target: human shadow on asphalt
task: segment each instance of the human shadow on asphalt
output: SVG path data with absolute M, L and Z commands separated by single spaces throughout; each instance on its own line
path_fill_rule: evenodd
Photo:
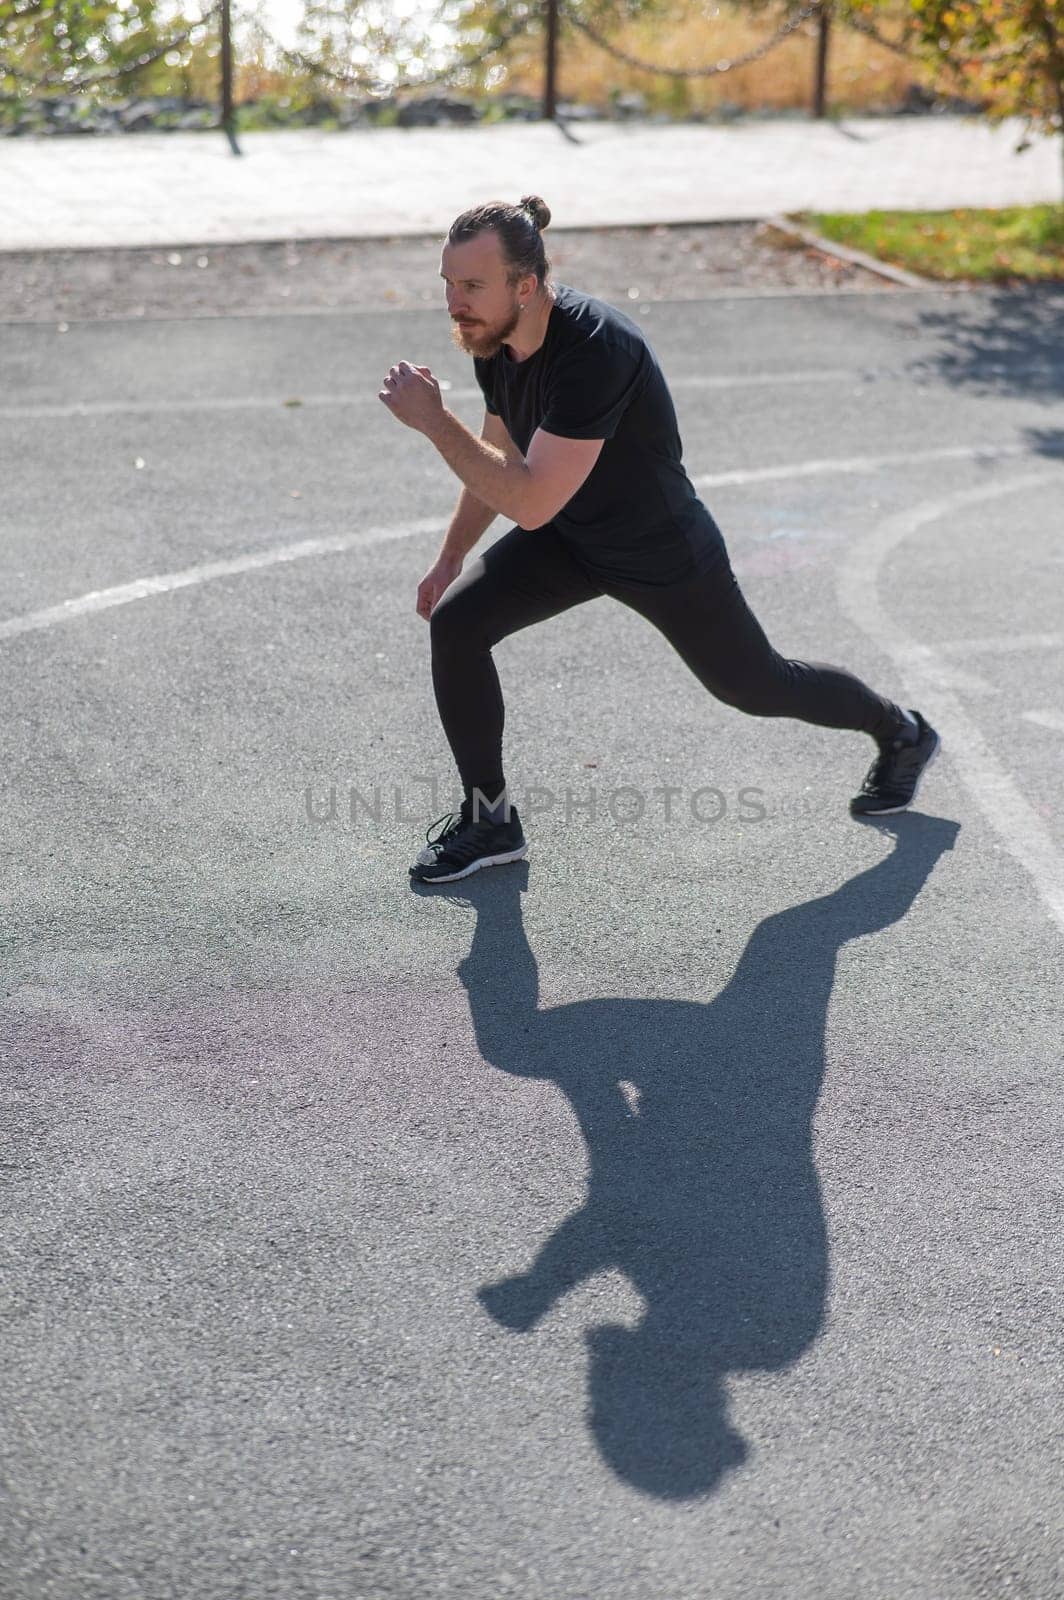
M 729 983 L 708 1001 L 599 997 L 541 1010 L 536 962 L 524 933 L 520 900 L 529 873 L 526 861 L 425 893 L 461 898 L 477 911 L 472 947 L 457 969 L 468 994 L 477 1045 L 485 1061 L 513 1075 L 553 1081 L 570 1100 L 590 1157 L 587 1197 L 539 1249 L 529 1269 L 480 1289 L 477 1298 L 498 1324 L 521 1334 L 533 1329 L 567 1291 L 606 1268 L 626 1274 L 646 1305 L 635 1327 L 607 1323 L 589 1330 L 589 1423 L 603 1456 L 620 1478 L 648 1493 L 673 1502 L 707 1494 L 746 1459 L 749 1446 L 727 1419 L 727 1374 L 784 1369 L 811 1346 L 823 1322 L 829 1267 L 825 1222 L 812 1150 L 811 1122 L 824 1071 L 824 1032 L 838 950 L 847 941 L 885 929 L 905 916 L 942 853 L 954 846 L 957 823 L 910 813 L 892 820 L 893 849 L 882 861 L 820 898 L 781 910 L 756 925 Z M 867 1070 L 870 1076 L 891 1072 L 896 1013 L 868 1017 Z M 691 987 L 697 991 L 701 977 L 692 957 Z M 683 932 L 696 945 L 704 929 Z
M 915 369 L 955 387 L 989 395 L 1056 402 L 1064 396 L 1064 285 L 1036 285 L 1024 288 L 981 291 L 975 295 L 950 296 L 939 305 L 918 312 L 920 331 L 935 338 L 937 349 L 916 359 Z M 1031 452 L 1057 458 L 1064 456 L 1064 432 L 1058 427 L 1024 430 Z

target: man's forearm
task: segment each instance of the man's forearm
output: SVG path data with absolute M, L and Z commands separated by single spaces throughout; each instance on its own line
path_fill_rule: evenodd
M 463 487 L 458 502 L 442 544 L 440 554 L 463 559 L 494 520 L 497 514 L 475 496 L 468 488 Z
M 427 436 L 470 493 L 495 513 L 500 513 L 522 526 L 537 526 L 532 478 L 524 459 L 509 457 L 493 445 L 475 436 L 451 413 L 444 409 Z

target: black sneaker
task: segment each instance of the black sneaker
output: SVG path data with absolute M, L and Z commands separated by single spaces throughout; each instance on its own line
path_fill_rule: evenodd
M 426 834 L 427 844 L 408 871 L 416 882 L 442 883 L 464 878 L 483 867 L 517 861 L 526 855 L 528 849 L 516 808 L 511 805 L 509 822 L 494 823 L 488 819 L 473 821 L 471 800 L 462 801 L 461 812 L 449 814 L 432 823 Z M 433 837 L 433 829 L 440 827 L 440 831 Z
M 850 813 L 855 816 L 892 814 L 906 809 L 914 800 L 921 777 L 940 749 L 941 741 L 939 735 L 919 712 L 910 708 L 911 714 L 917 721 L 919 734 L 915 742 L 907 743 L 899 737 L 880 746 L 880 752 L 870 769 L 859 792 L 850 802 Z

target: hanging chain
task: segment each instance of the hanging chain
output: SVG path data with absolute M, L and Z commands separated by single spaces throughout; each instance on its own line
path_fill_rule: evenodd
M 258 21 L 254 26 L 264 41 L 268 41 L 285 61 L 315 77 L 328 79 L 340 86 L 378 92 L 382 89 L 395 93 L 427 88 L 454 81 L 456 75 L 473 70 L 501 52 L 527 29 L 533 18 L 526 15 L 492 38 L 478 52 L 420 77 L 386 81 L 369 70 L 338 69 L 282 44 Z M 720 76 L 762 59 L 810 19 L 824 11 L 824 0 L 810 0 L 761 44 L 743 54 L 698 67 L 672 67 L 646 61 L 612 43 L 565 2 L 558 7 L 562 18 L 604 52 L 631 68 L 667 78 L 688 80 Z M 51 77 L 36 80 L 11 64 L 0 64 L 0 77 L 7 75 L 42 88 L 58 88 L 75 95 L 102 83 L 130 76 L 186 42 L 193 32 L 216 19 L 222 7 L 217 3 L 187 27 L 153 51 L 122 68 L 90 73 L 73 82 Z M 850 14 L 838 20 L 896 55 L 912 59 L 913 51 L 909 43 L 884 37 L 872 22 Z M 964 64 L 995 65 L 1022 53 L 1020 46 L 968 58 Z
M 721 60 L 711 65 L 691 68 L 668 67 L 644 61 L 623 50 L 606 39 L 567 5 L 561 8 L 562 14 L 569 23 L 583 33 L 597 46 L 630 67 L 670 78 L 691 79 L 718 75 L 737 69 L 763 57 L 796 30 L 803 23 L 822 9 L 820 0 L 813 0 L 786 22 L 765 42 L 740 56 Z
M 317 77 L 325 77 L 343 86 L 372 90 L 384 87 L 393 92 L 429 87 L 453 80 L 456 74 L 473 69 L 501 51 L 521 33 L 526 31 L 528 19 L 524 17 L 510 29 L 494 37 L 475 55 L 454 61 L 430 74 L 407 80 L 385 81 L 369 72 L 356 72 L 333 68 L 298 51 L 287 48 L 265 29 L 259 29 L 284 59 Z
M 843 19 L 847 26 L 867 37 L 880 46 L 896 54 L 906 57 L 911 57 L 911 50 L 904 42 L 891 40 L 880 33 L 873 23 L 851 15 Z

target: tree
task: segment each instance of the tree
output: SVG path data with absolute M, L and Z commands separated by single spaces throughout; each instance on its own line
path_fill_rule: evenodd
M 44 94 L 77 95 L 93 89 L 105 93 L 142 92 L 168 80 L 173 68 L 187 61 L 194 44 L 205 32 L 198 17 L 171 16 L 165 24 L 160 22 L 157 0 L 0 0 L 0 99 L 15 101 Z
M 1061 137 L 1062 208 L 1064 204 L 1064 0 L 909 0 L 901 37 L 941 75 L 987 105 L 987 115 L 996 120 L 1017 116 L 1024 120 L 1027 135 L 1036 130 Z M 886 0 L 848 0 L 840 9 L 857 23 L 873 24 L 883 15 Z

